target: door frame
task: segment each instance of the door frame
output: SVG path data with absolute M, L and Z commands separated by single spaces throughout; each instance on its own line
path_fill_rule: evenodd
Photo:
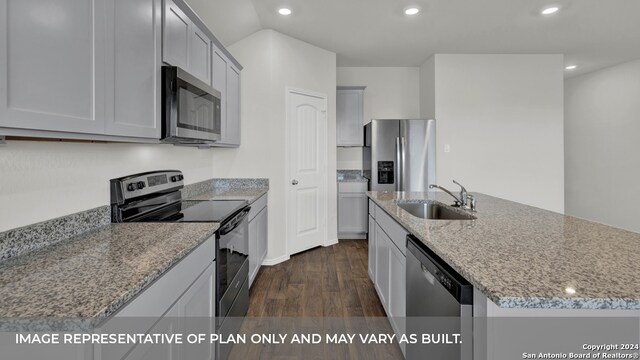
M 291 218 L 290 216 L 292 212 L 290 208 L 291 198 L 291 193 L 289 189 L 291 178 L 290 159 L 289 148 L 292 137 L 291 115 L 289 111 L 290 99 L 290 94 L 298 94 L 318 98 L 325 102 L 325 125 L 328 124 L 328 98 L 326 94 L 321 93 L 309 90 L 286 86 L 285 89 L 285 127 L 285 177 L 284 181 L 285 189 L 285 250 L 287 259 L 292 255 L 290 243 L 292 241 L 290 228 L 291 224 Z M 323 163 L 323 167 L 321 171 L 324 175 L 324 179 L 320 182 L 324 190 L 324 197 L 321 199 L 324 211 L 324 218 L 321 225 L 323 236 L 321 246 L 328 246 L 334 243 L 328 239 L 328 146 L 327 142 L 328 136 L 328 126 L 324 143 L 320 145 L 320 151 L 322 155 Z

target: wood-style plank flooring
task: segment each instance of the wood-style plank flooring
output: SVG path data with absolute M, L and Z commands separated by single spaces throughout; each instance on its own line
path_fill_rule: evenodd
M 316 248 L 293 256 L 286 262 L 273 266 L 263 266 L 258 274 L 250 291 L 250 301 L 248 313 L 243 322 L 241 332 L 249 336 L 247 343 L 235 345 L 230 356 L 231 360 L 265 359 L 404 359 L 397 343 L 373 344 L 358 341 L 360 335 L 394 334 L 367 270 L 367 240 L 344 240 L 333 246 Z M 254 344 L 248 340 L 257 334 L 288 334 L 287 340 L 280 344 L 266 343 Z M 318 343 L 296 343 L 291 341 L 296 334 L 315 334 L 323 339 Z M 328 335 L 354 335 L 355 341 L 347 344 L 328 341 Z
M 281 316 L 296 317 L 320 317 L 365 316 L 369 317 L 386 316 L 373 284 L 368 275 L 367 264 L 367 240 L 341 240 L 338 244 L 328 247 L 319 247 L 292 256 L 290 260 L 273 266 L 263 266 L 258 274 L 250 291 L 250 302 L 247 316 L 277 317 Z

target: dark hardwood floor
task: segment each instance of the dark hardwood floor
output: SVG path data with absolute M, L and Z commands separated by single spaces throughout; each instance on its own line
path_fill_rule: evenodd
M 299 317 L 303 316 L 312 317 L 360 317 L 365 316 L 369 317 L 386 316 L 367 271 L 367 240 L 341 240 L 338 244 L 328 247 L 319 247 L 292 256 L 290 260 L 274 266 L 263 266 L 256 278 L 250 292 L 251 299 L 247 316 L 277 317 L 282 316 Z
M 367 271 L 367 240 L 341 240 L 338 244 L 328 247 L 320 247 L 292 256 L 290 260 L 274 266 L 263 266 L 258 274 L 250 291 L 250 301 L 248 313 L 243 322 L 241 332 L 250 336 L 258 334 L 288 334 L 288 339 L 281 344 L 267 343 L 247 343 L 234 346 L 230 356 L 232 360 L 262 359 L 404 359 L 397 343 L 373 344 L 358 341 L 360 335 L 394 334 Z M 323 339 L 318 343 L 297 343 L 290 340 L 297 334 L 315 334 Z M 356 340 L 347 344 L 328 341 L 328 335 L 352 334 Z

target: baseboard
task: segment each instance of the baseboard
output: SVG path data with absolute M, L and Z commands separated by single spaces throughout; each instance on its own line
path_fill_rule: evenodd
M 326 247 L 334 245 L 338 243 L 338 238 L 336 238 L 331 240 L 330 240 L 326 242 L 325 243 L 323 246 Z
M 290 259 L 290 256 L 288 255 L 284 255 L 279 257 L 268 259 L 268 258 L 263 261 L 262 264 L 262 265 L 267 266 L 271 266 L 276 265 L 280 263 L 284 262 Z
M 356 239 L 367 239 L 367 233 L 345 233 L 341 234 L 338 234 L 338 238 L 341 239 L 349 240 Z

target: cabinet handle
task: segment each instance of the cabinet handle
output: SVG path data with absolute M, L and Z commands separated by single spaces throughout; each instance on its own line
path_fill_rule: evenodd
M 291 184 L 295 186 L 296 185 L 299 183 L 298 181 L 294 179 L 294 180 L 291 181 Z

